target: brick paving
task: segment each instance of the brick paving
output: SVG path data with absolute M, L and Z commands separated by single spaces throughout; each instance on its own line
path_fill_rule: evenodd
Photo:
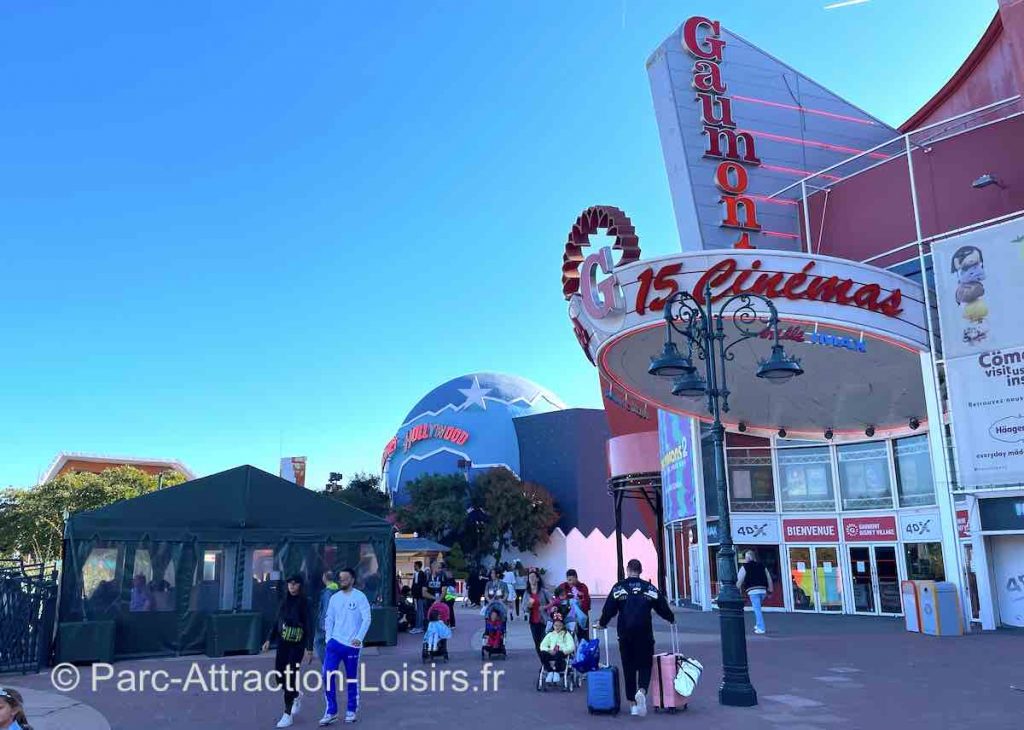
M 901 620 L 863 617 L 768 614 L 769 635 L 748 637 L 752 680 L 759 693 L 760 705 L 749 709 L 719 707 L 716 694 L 721 671 L 717 615 L 679 611 L 684 651 L 703 661 L 706 673 L 685 714 L 672 716 L 650 714 L 647 718 L 588 716 L 583 690 L 572 694 L 536 692 L 537 662 L 526 625 L 515 621 L 509 634 L 510 660 L 494 664 L 506 673 L 498 679 L 498 691 L 364 693 L 358 726 L 373 728 L 451 728 L 469 720 L 495 728 L 608 726 L 621 723 L 659 727 L 742 728 L 752 725 L 793 730 L 974 727 L 994 730 L 1024 727 L 1024 632 L 1001 631 L 956 638 L 937 638 L 905 633 Z M 29 715 L 37 730 L 104 730 L 107 726 L 91 708 L 104 716 L 113 730 L 226 730 L 273 727 L 281 711 L 280 695 L 268 693 L 182 691 L 125 693 L 108 684 L 92 693 L 86 668 L 81 688 L 66 695 L 32 694 Z M 229 669 L 269 671 L 273 663 L 271 655 L 214 660 L 204 657 L 144 660 L 118 663 L 114 670 L 164 670 L 184 680 L 195 661 L 202 671 L 219 664 Z M 451 662 L 437 669 L 466 670 L 470 682 L 480 682 L 479 619 L 473 611 L 460 608 L 459 627 L 450 644 Z M 364 660 L 368 685 L 377 687 L 384 671 L 421 668 L 418 637 L 402 635 L 398 648 L 367 649 Z M 48 674 L 3 677 L 0 682 L 32 691 L 51 691 Z M 308 696 L 294 727 L 315 727 L 323 708 L 320 696 Z M 659 625 L 658 647 L 669 646 L 667 627 Z M 63 710 L 54 713 L 44 706 L 63 704 Z M 67 723 L 77 709 L 80 721 Z

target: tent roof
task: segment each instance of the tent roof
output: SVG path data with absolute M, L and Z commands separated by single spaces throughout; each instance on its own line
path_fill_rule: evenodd
M 416 537 L 412 538 L 404 538 L 400 537 L 395 540 L 397 552 L 412 553 L 443 553 L 450 552 L 451 548 L 427 538 Z
M 342 542 L 386 538 L 394 532 L 388 521 L 326 496 L 306 489 L 249 465 L 245 465 L 90 511 L 76 513 L 69 519 L 67 537 L 79 539 L 95 537 L 112 540 L 139 540 L 147 537 L 154 540 L 268 541 L 272 544 L 284 539 L 323 540 Z

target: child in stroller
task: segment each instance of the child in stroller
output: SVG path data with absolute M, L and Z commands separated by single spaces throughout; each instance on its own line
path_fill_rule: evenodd
M 424 635 L 422 649 L 422 659 L 424 663 L 442 656 L 447 663 L 449 659 L 447 648 L 447 640 L 451 637 L 452 633 L 450 626 L 451 614 L 448 606 L 443 600 L 438 600 L 429 607 L 427 615 L 428 627 Z
M 552 629 L 544 638 L 540 646 L 541 669 L 537 682 L 537 691 L 546 691 L 550 685 L 560 686 L 562 691 L 571 692 L 579 685 L 578 675 L 572 664 L 576 646 L 573 633 L 567 630 L 562 614 L 556 611 L 552 616 Z
M 507 651 L 504 640 L 507 629 L 507 608 L 503 602 L 492 602 L 484 608 L 486 617 L 481 652 L 481 660 L 500 656 L 507 659 Z

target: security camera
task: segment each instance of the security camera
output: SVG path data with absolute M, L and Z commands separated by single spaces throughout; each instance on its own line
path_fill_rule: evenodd
M 920 426 L 920 420 L 915 417 L 910 417 L 908 425 L 911 430 L 917 430 Z
M 874 436 L 875 434 L 875 427 L 869 425 L 865 430 L 865 435 L 870 438 Z
M 786 430 L 784 428 L 780 428 L 778 432 L 778 436 L 781 438 L 785 438 L 787 434 Z
M 834 433 L 832 428 L 828 428 L 824 433 L 824 438 L 827 440 L 832 440 L 834 436 Z

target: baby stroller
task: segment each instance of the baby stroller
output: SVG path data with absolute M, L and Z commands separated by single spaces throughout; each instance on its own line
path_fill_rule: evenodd
M 430 607 L 427 617 L 428 621 L 428 627 L 423 636 L 421 657 L 424 664 L 441 657 L 445 662 L 449 661 L 448 647 L 447 642 L 451 635 L 450 622 L 450 610 L 443 602 L 437 602 Z
M 482 612 L 485 619 L 485 625 L 481 650 L 481 660 L 485 661 L 489 658 L 499 657 L 507 659 L 507 650 L 505 642 L 505 636 L 507 632 L 507 607 L 503 601 L 494 600 L 487 604 Z M 499 620 L 497 625 L 492 624 L 490 617 L 492 612 L 497 612 Z
M 549 681 L 549 669 L 542 664 L 538 675 L 536 688 L 538 692 L 545 692 L 551 689 L 560 689 L 564 692 L 572 692 L 582 685 L 583 675 L 573 667 L 575 656 L 561 655 L 564 662 L 564 669 L 558 673 L 558 682 Z

